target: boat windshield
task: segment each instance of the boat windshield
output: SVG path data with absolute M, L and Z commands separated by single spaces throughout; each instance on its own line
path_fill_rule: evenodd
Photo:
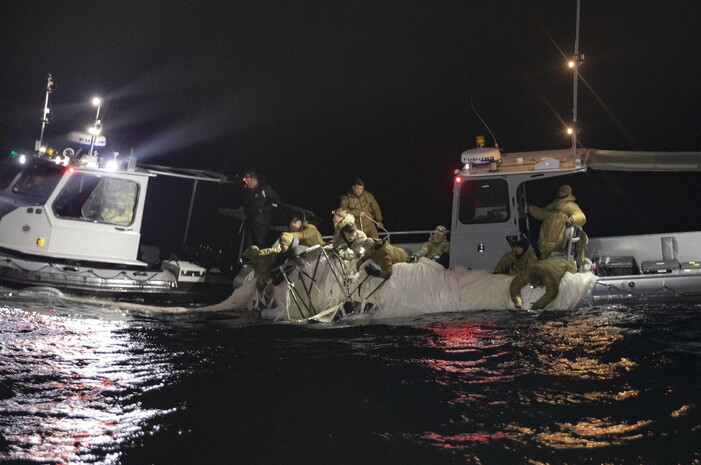
M 139 188 L 137 183 L 128 179 L 106 177 L 89 174 L 74 174 L 61 191 L 53 205 L 54 212 L 58 217 L 86 221 L 126 226 L 133 223 L 135 210 L 137 203 Z
M 490 179 L 488 180 L 467 180 L 462 184 L 460 194 L 460 204 L 459 219 L 461 223 L 466 224 L 495 223 L 499 223 L 508 221 L 510 217 L 510 210 L 508 189 L 508 185 L 506 181 L 502 179 Z
M 0 189 L 4 189 L 10 186 L 13 194 L 17 196 L 31 198 L 32 201 L 45 201 L 52 192 L 61 178 L 63 170 L 62 168 L 53 164 L 47 164 L 41 163 L 38 160 L 30 161 L 25 165 L 11 162 L 4 164 L 0 176 Z

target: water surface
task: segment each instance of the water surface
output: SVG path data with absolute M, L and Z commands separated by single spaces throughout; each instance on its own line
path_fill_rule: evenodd
M 531 313 L 511 311 L 462 312 L 386 321 L 357 321 L 350 325 L 267 323 L 243 313 L 171 313 L 106 302 L 17 293 L 0 288 L 0 460 L 19 463 L 164 464 L 221 463 L 380 464 L 500 464 L 699 463 L 701 459 L 701 306 L 636 307 L 608 306 L 569 312 Z

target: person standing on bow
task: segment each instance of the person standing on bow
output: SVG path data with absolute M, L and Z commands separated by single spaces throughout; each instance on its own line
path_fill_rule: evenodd
M 575 202 L 576 198 L 572 194 L 572 188 L 568 185 L 562 185 L 558 191 L 557 198 L 544 208 L 539 207 L 532 205 L 528 205 L 528 213 L 537 219 L 542 221 L 539 237 L 537 244 L 543 259 L 550 257 L 553 252 L 564 250 L 567 244 L 566 231 L 566 227 L 571 225 L 582 226 L 586 223 L 586 217 L 579 206 Z
M 246 186 L 245 199 L 243 208 L 246 216 L 244 224 L 244 243 L 243 248 L 246 249 L 251 245 L 255 245 L 262 248 L 266 242 L 266 238 L 272 218 L 272 211 L 277 207 L 280 202 L 280 197 L 271 187 L 266 184 L 261 182 L 258 174 L 253 171 L 249 171 L 244 176 L 243 180 Z
M 370 192 L 366 191 L 364 182 L 358 178 L 354 182 L 349 193 L 341 196 L 340 207 L 355 217 L 356 226 L 370 238 L 379 238 L 378 228 L 384 229 L 382 222 L 382 214 L 379 205 L 374 197 Z

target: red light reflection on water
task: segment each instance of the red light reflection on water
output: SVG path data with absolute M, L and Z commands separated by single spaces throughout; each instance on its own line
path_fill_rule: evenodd
M 452 324 L 436 326 L 431 328 L 435 336 L 426 338 L 428 347 L 441 349 L 441 357 L 423 358 L 414 361 L 440 371 L 450 373 L 468 373 L 473 375 L 471 381 L 483 383 L 509 381 L 513 376 L 507 376 L 499 370 L 493 371 L 500 366 L 499 360 L 507 353 L 498 349 L 507 342 L 507 335 L 492 323 L 483 323 L 478 325 L 470 322 L 460 322 Z M 492 367 L 487 369 L 486 365 Z
M 500 432 L 489 433 L 483 431 L 481 432 L 467 433 L 451 435 L 444 435 L 434 432 L 427 432 L 421 435 L 421 438 L 430 442 L 437 446 L 440 446 L 447 449 L 466 450 L 472 449 L 477 442 L 483 444 L 496 439 L 502 439 L 506 437 L 504 433 Z

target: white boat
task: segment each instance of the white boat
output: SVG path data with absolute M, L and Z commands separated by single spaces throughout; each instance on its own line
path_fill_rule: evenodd
M 673 171 L 701 172 L 701 152 L 639 152 L 590 149 L 581 147 L 577 138 L 577 96 L 578 68 L 581 58 L 577 37 L 570 66 L 574 71 L 574 102 L 571 148 L 505 154 L 497 147 L 485 147 L 483 140 L 460 156 L 460 168 L 455 170 L 450 235 L 450 270 L 423 258 L 416 264 L 395 263 L 392 276 L 386 280 L 367 276 L 364 271 L 356 272 L 353 263 L 344 263 L 328 249 L 318 249 L 299 258 L 295 267 L 286 273 L 286 280 L 269 296 L 257 294 L 251 275 L 224 302 L 204 309 L 259 309 L 264 316 L 276 319 L 326 321 L 370 315 L 374 318 L 412 316 L 418 314 L 489 309 L 515 309 L 508 292 L 512 276 L 491 274 L 501 255 L 510 250 L 510 243 L 523 236 L 536 243 L 538 230 L 529 218 L 527 193 L 552 178 L 584 175 L 588 170 L 635 171 L 659 172 L 660 176 Z M 605 304 L 701 302 L 701 231 L 588 238 L 585 252 L 588 262 L 576 273 L 566 273 L 560 284 L 558 296 L 545 309 L 558 310 Z M 572 261 L 579 236 L 574 226 L 567 230 L 568 243 L 560 255 Z M 391 243 L 415 252 L 420 244 L 397 239 L 417 232 L 392 232 Z M 526 309 L 544 290 L 523 288 L 522 293 Z M 579 29 L 579 0 L 577 6 L 577 36 Z M 671 203 L 678 200 L 670 195 Z
M 393 264 L 393 274 L 386 280 L 370 276 L 341 259 L 329 248 L 316 248 L 299 257 L 294 266 L 285 271 L 285 280 L 269 297 L 256 292 L 252 272 L 227 300 L 201 310 L 244 309 L 259 310 L 265 318 L 301 321 L 331 321 L 368 318 L 377 319 L 410 317 L 432 313 L 493 309 L 516 309 L 510 298 L 509 286 L 514 276 L 491 273 L 501 256 L 510 250 L 510 242 L 525 235 L 535 244 L 534 223 L 529 221 L 527 192 L 556 177 L 584 176 L 587 170 L 658 170 L 661 176 L 670 171 L 701 171 L 701 152 L 621 152 L 579 148 L 531 152 L 509 153 L 478 147 L 461 154 L 463 167 L 455 171 L 450 239 L 450 270 L 424 257 L 417 264 L 403 263 Z M 603 304 L 650 304 L 701 303 L 701 231 L 590 238 L 585 253 L 587 260 L 577 273 L 567 273 L 561 282 L 558 296 L 544 310 L 567 310 Z M 564 250 L 553 254 L 575 262 L 575 227 L 569 227 L 569 241 Z M 544 293 L 544 289 L 527 287 L 522 290 L 525 310 Z M 420 244 L 396 239 L 415 232 L 391 233 L 392 244 L 416 252 Z M 486 156 L 500 161 L 476 167 L 472 161 Z
M 149 183 L 156 175 L 191 179 L 194 185 L 185 234 L 187 236 L 197 182 L 226 183 L 226 176 L 209 171 L 137 164 L 133 155 L 121 160 L 114 156 L 100 156 L 94 149 L 104 147 L 106 141 L 100 133 L 99 106 L 96 123 L 89 134 L 72 133 L 68 138 L 79 146 L 57 152 L 42 146 L 44 128 L 34 151 L 23 154 L 14 152 L 0 162 L 0 284 L 11 287 L 48 286 L 64 291 L 113 296 L 127 300 L 216 300 L 231 293 L 231 281 L 208 275 L 206 269 L 190 261 L 168 260 L 156 263 L 140 258 L 141 229 Z M 44 125 L 46 121 L 48 100 L 53 84 L 49 75 Z
M 525 194 L 540 182 L 550 178 L 581 174 L 589 170 L 658 171 L 661 177 L 669 171 L 701 171 L 701 152 L 630 152 L 578 148 L 575 153 L 572 149 L 514 153 L 499 153 L 501 160 L 496 167 L 476 167 L 468 163 L 456 172 L 453 196 L 451 235 L 451 266 L 463 265 L 475 269 L 492 270 L 501 256 L 509 250 L 507 238 L 525 235 L 534 243 L 537 238 L 532 232 L 533 226 L 527 215 L 528 200 Z M 586 255 L 597 269 L 598 278 L 586 297 L 589 303 L 599 304 L 603 303 L 701 301 L 701 249 L 701 231 L 605 237 L 591 237 L 586 248 Z M 479 150 L 473 149 L 465 152 L 462 157 L 463 161 Z M 670 194 L 669 201 L 677 201 Z

